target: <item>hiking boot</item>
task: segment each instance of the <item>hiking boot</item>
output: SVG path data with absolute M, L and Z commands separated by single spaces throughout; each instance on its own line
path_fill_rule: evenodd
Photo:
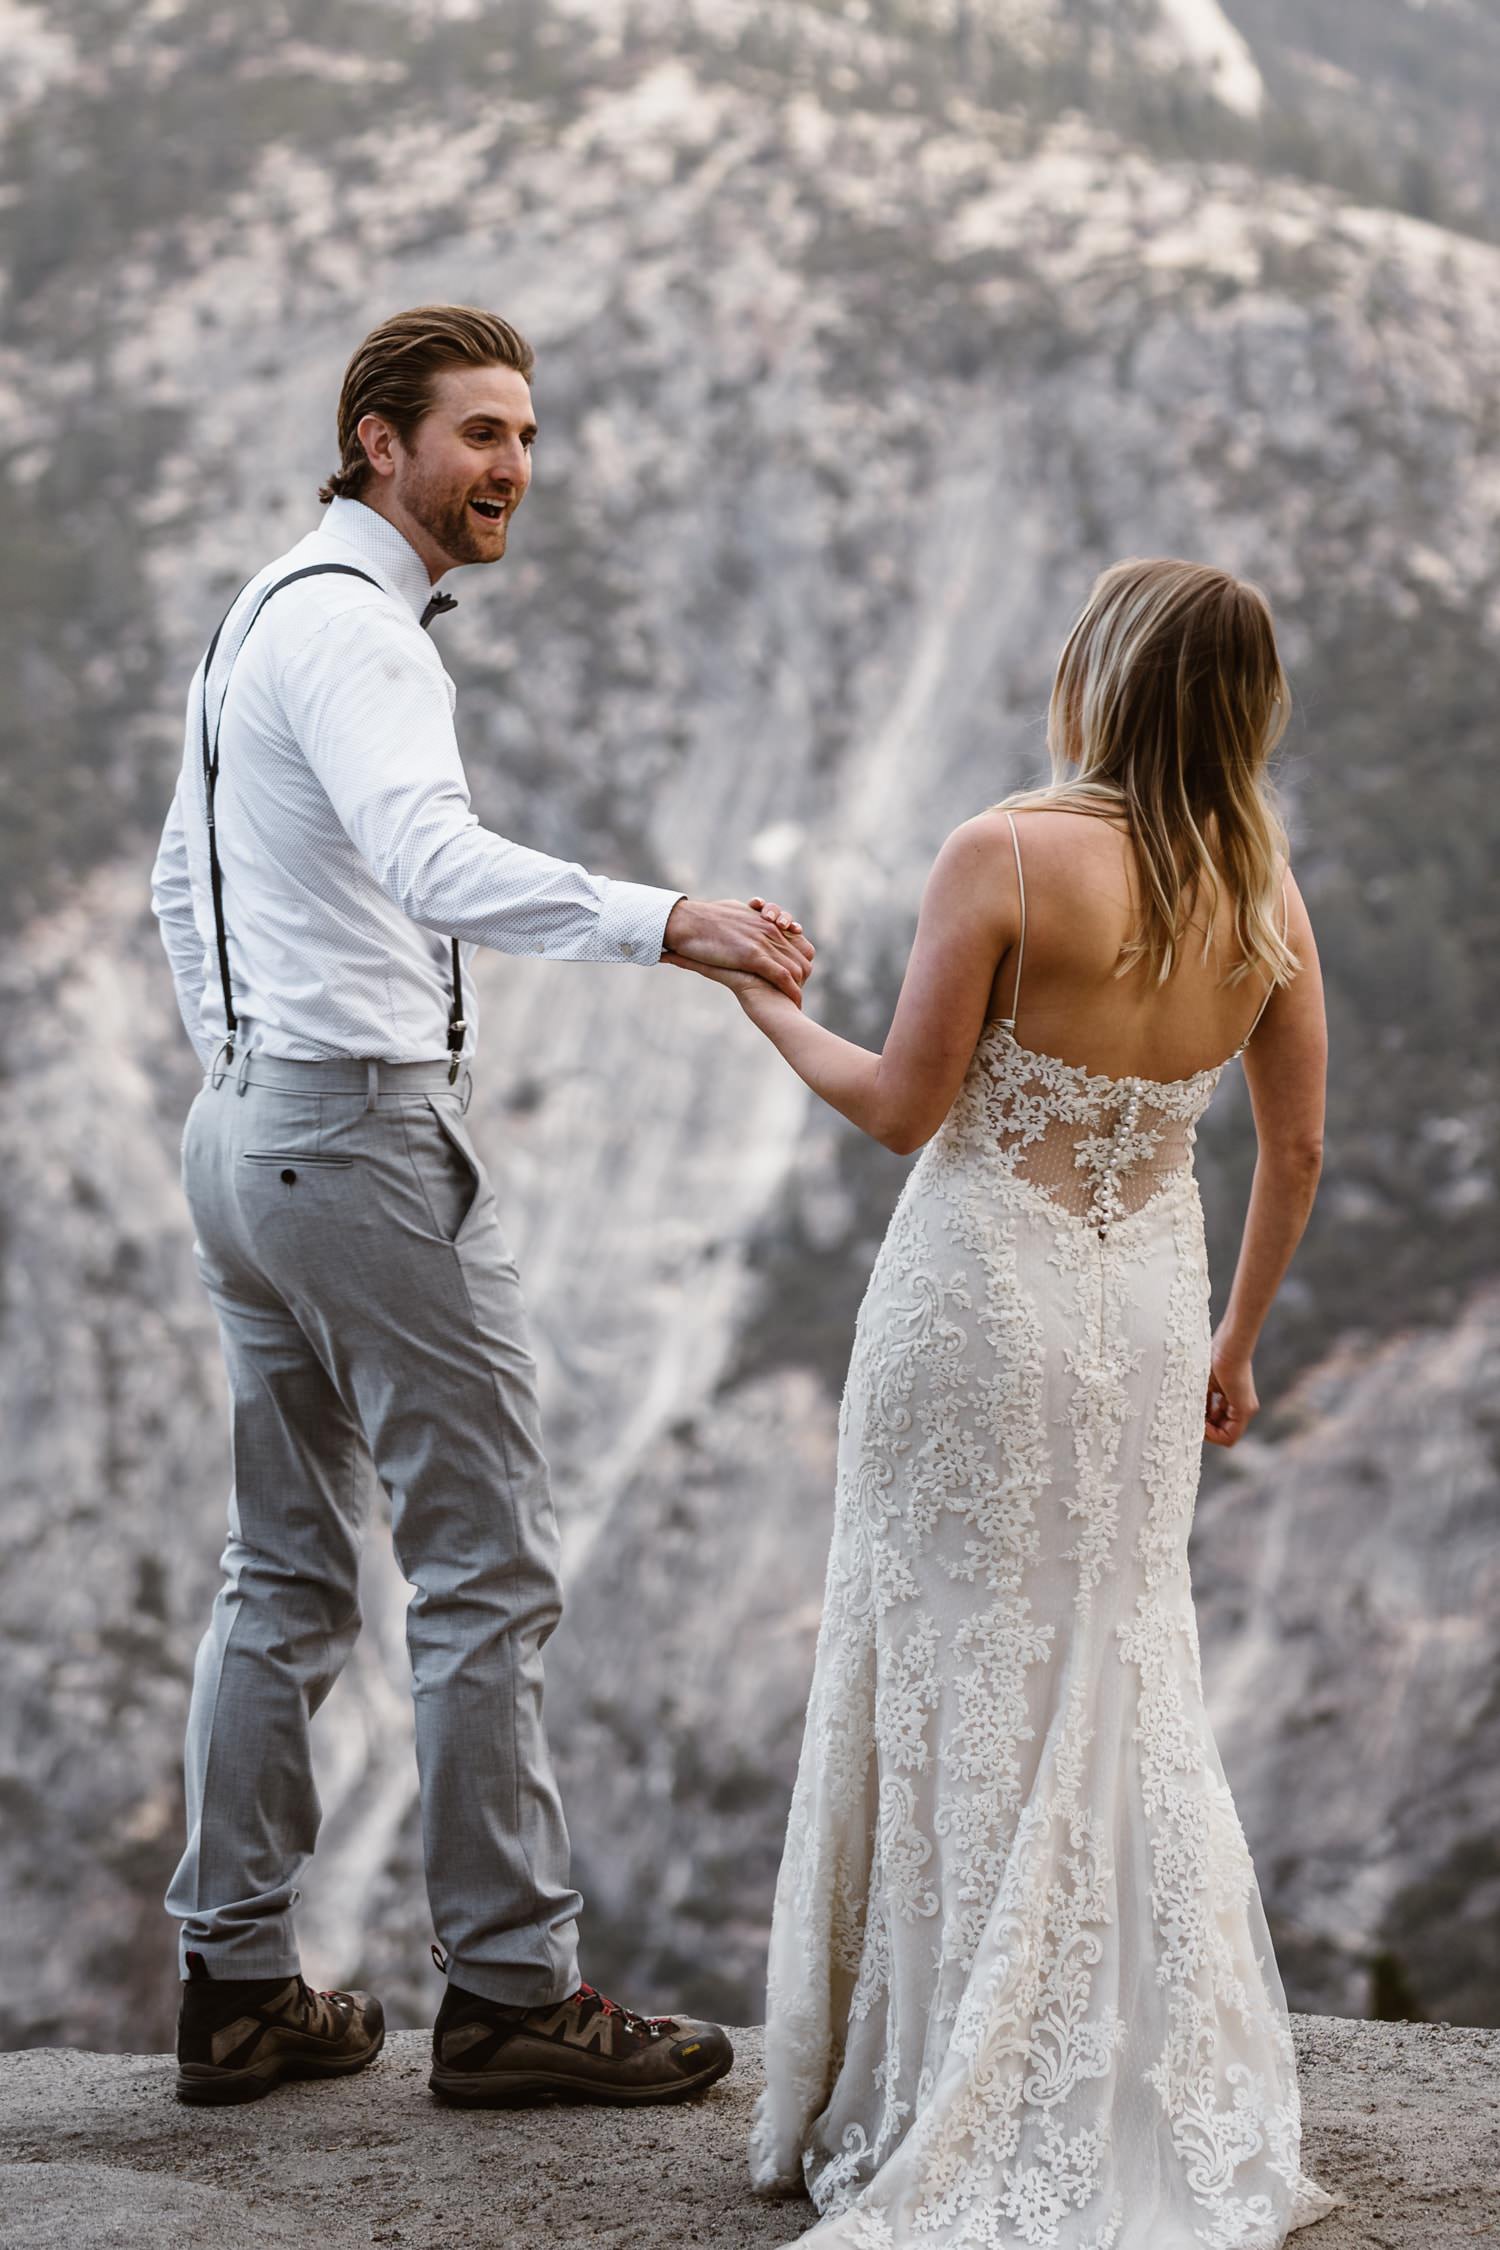
M 192 2104 L 232 2104 L 256 2099 L 270 2092 L 282 2078 L 340 2077 L 363 2069 L 380 2051 L 385 2034 L 381 2001 L 361 1992 L 314 1992 L 300 1976 L 258 1980 L 210 1979 L 199 1955 L 189 1954 L 190 1976 L 183 1984 L 177 2036 L 177 2099 Z
M 694 2019 L 640 2016 L 584 1984 L 563 2001 L 527 2009 L 506 2006 L 449 1984 L 434 2026 L 431 2090 L 445 2101 L 473 2107 L 509 2107 L 551 2102 L 629 2104 L 665 2103 L 694 2096 L 727 2073 L 733 2061 L 732 2045 L 721 2027 Z

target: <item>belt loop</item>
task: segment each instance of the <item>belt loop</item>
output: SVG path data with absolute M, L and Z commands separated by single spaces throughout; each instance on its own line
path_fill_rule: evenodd
M 472 1097 L 473 1085 L 472 1071 L 466 1065 L 463 1075 L 463 1090 L 461 1108 L 461 1114 L 466 1114 Z
M 247 1045 L 242 1051 L 236 1074 L 236 1093 L 242 1097 L 247 1089 L 247 1074 L 250 1058 L 250 1050 Z
M 229 1041 L 221 1041 L 212 1058 L 209 1067 L 209 1084 L 215 1091 L 221 1083 L 225 1074 L 225 1065 L 221 1060 Z
M 379 1085 L 379 1062 L 375 1059 L 367 1059 L 367 1097 L 365 1107 L 368 1112 L 377 1108 Z

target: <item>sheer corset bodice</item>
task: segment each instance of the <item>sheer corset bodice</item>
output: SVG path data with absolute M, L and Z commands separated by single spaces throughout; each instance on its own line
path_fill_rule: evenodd
M 1007 813 L 1015 859 L 1019 908 L 1019 926 L 1009 1015 L 985 1023 L 957 1100 L 934 1143 L 932 1162 L 969 1158 L 993 1191 L 1035 1191 L 1054 1212 L 1091 1226 L 1100 1237 L 1173 1189 L 1193 1184 L 1192 1157 L 1196 1127 L 1227 1064 L 1221 1063 L 1177 1079 L 1160 1080 L 1137 1074 L 1106 1075 L 1024 1045 L 1016 1035 L 1026 940 L 1025 878 L 1015 819 Z M 1229 1060 L 1242 1054 L 1270 996 L 1269 988 L 1254 1021 Z
M 1103 1233 L 1177 1185 L 1191 1183 L 1195 1130 L 1225 1068 L 1222 1064 L 1174 1081 L 1098 1074 L 1021 1045 L 1008 1023 L 997 1019 L 985 1025 L 959 1095 L 933 1146 L 937 1160 L 977 1157 L 994 1190 L 1013 1182 L 1042 1196 L 1057 1213 Z

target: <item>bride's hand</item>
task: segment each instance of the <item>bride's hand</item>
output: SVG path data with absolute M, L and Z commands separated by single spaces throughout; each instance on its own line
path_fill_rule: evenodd
M 724 986 L 743 1000 L 754 993 L 771 994 L 774 990 L 765 980 L 751 971 L 708 965 L 669 951 L 660 957 L 667 964 L 685 969 Z M 785 999 L 787 995 L 776 993 L 776 998 Z
M 1212 1356 L 1205 1415 L 1205 1441 L 1227 1447 L 1234 1445 L 1244 1434 L 1259 1405 L 1249 1355 L 1216 1349 Z

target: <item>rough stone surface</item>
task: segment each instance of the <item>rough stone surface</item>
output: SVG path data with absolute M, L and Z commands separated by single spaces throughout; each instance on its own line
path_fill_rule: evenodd
M 696 2104 L 637 2113 L 597 2110 L 470 2114 L 437 2107 L 426 2093 L 426 2037 L 397 2033 L 368 2074 L 338 2084 L 288 2085 L 258 2104 L 216 2112 L 188 2110 L 172 2100 L 172 2059 L 37 2049 L 0 2058 L 0 2207 L 7 2250 L 77 2243 L 95 2250 L 260 2250 L 260 2246 L 421 2244 L 424 2250 L 564 2250 L 651 2240 L 728 2250 L 792 2242 L 813 2222 L 810 2204 L 758 2200 L 748 2190 L 743 2144 L 762 2075 L 760 2030 L 736 2031 L 737 2068 Z M 1463 2250 L 1500 2242 L 1500 2032 L 1296 2016 L 1308 2169 L 1349 2202 L 1303 2238 L 1319 2250 Z

